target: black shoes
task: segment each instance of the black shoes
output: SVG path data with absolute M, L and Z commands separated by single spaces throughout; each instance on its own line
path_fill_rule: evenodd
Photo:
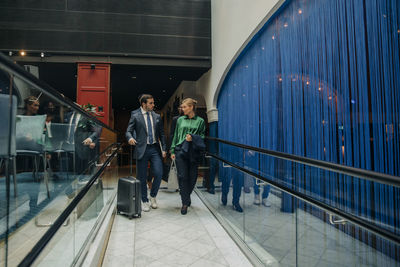
M 221 201 L 224 206 L 228 205 L 227 204 L 227 195 L 226 194 L 222 194 L 221 197 Z
M 243 213 L 243 210 L 241 206 L 240 207 L 239 203 L 235 204 L 233 204 L 233 209 L 236 211 L 241 213 L 242 211 Z
M 209 192 L 207 193 L 214 194 L 215 194 L 215 189 L 213 188 L 211 188 L 207 190 Z
M 191 201 L 189 201 L 188 206 L 189 208 L 191 205 Z
M 183 205 L 181 209 L 181 213 L 182 215 L 186 215 L 187 214 L 188 206 L 184 205 Z

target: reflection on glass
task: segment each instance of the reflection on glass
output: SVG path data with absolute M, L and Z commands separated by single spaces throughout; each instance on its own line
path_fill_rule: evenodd
M 4 70 L 0 67 L 0 81 L 1 121 L 5 123 L 0 132 L 0 213 L 0 266 L 8 265 L 16 267 L 77 195 L 100 169 L 116 148 L 113 144 L 117 134 L 103 127 L 83 113 L 61 103 L 40 88 L 35 88 Z M 81 201 L 40 256 L 36 263 L 50 266 L 62 263 L 69 266 L 78 255 L 105 209 L 111 202 L 115 194 L 118 171 L 117 158 L 114 158 Z M 14 112 L 10 112 L 10 92 L 14 96 L 13 100 Z M 14 131 L 9 132 L 9 124 Z

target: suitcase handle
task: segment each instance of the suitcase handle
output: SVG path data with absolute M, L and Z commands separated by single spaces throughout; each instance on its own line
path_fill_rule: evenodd
M 130 176 L 134 178 L 134 179 L 138 179 L 137 178 L 136 176 L 133 176 L 133 166 L 132 168 L 133 164 L 133 147 L 134 146 L 130 145 Z M 134 151 L 137 153 L 137 150 Z

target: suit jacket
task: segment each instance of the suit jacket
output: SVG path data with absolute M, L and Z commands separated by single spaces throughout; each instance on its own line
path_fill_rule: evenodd
M 190 162 L 200 162 L 201 159 L 204 154 L 206 147 L 205 143 L 203 138 L 199 135 L 192 134 L 192 141 L 187 143 L 186 139 L 182 144 L 181 148 L 184 155 L 184 156 L 190 160 Z
M 87 138 L 91 138 L 94 143 L 98 143 L 98 139 L 101 134 L 102 128 L 89 120 L 85 117 L 81 115 L 78 121 L 75 115 L 73 121 L 71 121 L 71 118 L 74 113 L 75 112 L 67 113 L 64 121 L 69 124 L 71 124 L 76 127 L 70 127 L 69 131 L 72 131 L 68 134 L 71 139 L 72 135 L 74 138 L 74 145 L 75 151 L 78 157 L 82 159 L 91 159 L 97 150 L 91 149 L 87 146 L 83 145 L 82 142 Z M 67 140 L 70 141 L 72 140 Z
M 148 132 L 147 134 L 146 124 L 142 113 L 140 108 L 131 112 L 131 117 L 127 128 L 126 135 L 128 142 L 130 138 L 134 138 L 137 142 L 135 150 L 136 150 L 136 158 L 141 159 L 146 151 Z M 163 127 L 163 123 L 160 116 L 153 111 L 150 112 L 152 117 L 153 121 L 155 141 L 160 143 L 163 151 L 166 151 L 166 147 L 165 136 Z

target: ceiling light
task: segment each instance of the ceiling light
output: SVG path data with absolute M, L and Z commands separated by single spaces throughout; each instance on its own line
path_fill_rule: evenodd
M 9 51 L 9 56 L 12 56 L 13 54 L 13 52 L 11 51 Z
M 26 52 L 24 51 L 20 51 L 20 55 L 23 56 L 27 55 L 26 54 Z
M 40 55 L 41 58 L 44 58 L 44 52 L 41 52 Z
M 133 79 L 134 79 L 138 78 L 135 76 L 130 77 Z

